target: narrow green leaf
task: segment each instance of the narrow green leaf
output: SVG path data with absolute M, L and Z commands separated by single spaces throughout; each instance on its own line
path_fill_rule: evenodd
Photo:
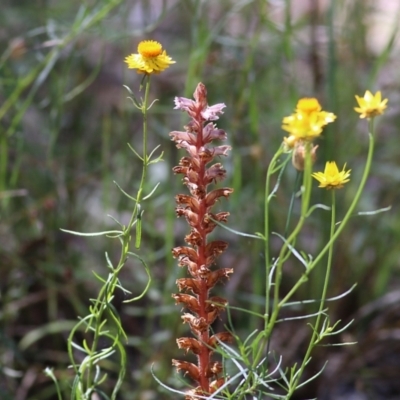
M 153 189 L 148 195 L 143 198 L 143 200 L 146 200 L 152 196 L 152 195 L 156 190 L 160 184 L 161 183 L 157 183 Z
M 124 232 L 115 230 L 98 232 L 89 233 L 85 233 L 73 231 L 68 230 L 60 228 L 61 231 L 72 234 L 78 236 L 88 237 L 97 236 L 103 236 L 113 234 L 118 235 L 122 235 L 123 233 Z
M 128 194 L 128 193 L 124 191 L 116 181 L 113 181 L 113 182 L 124 195 L 128 198 L 135 202 L 136 202 L 136 199 Z
M 136 152 L 132 146 L 128 143 L 128 146 L 131 150 L 142 162 L 144 161 L 142 157 Z

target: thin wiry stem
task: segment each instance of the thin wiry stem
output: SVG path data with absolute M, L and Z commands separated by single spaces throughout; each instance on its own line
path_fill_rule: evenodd
M 329 249 L 324 281 L 319 307 L 311 338 L 308 347 L 301 364 L 294 379 L 290 383 L 290 387 L 287 394 L 287 400 L 291 397 L 296 389 L 308 362 L 312 351 L 321 339 L 319 336 L 319 330 L 325 304 L 330 277 L 333 254 L 333 242 Z M 330 238 L 332 238 L 335 232 L 336 220 L 336 210 L 335 191 L 334 188 L 331 192 L 331 204 L 332 202 L 331 213 Z

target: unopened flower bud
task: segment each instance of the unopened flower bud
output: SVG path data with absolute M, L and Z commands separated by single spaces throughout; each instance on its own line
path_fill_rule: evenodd
M 306 146 L 307 145 L 303 142 L 299 141 L 294 148 L 292 156 L 292 163 L 295 168 L 299 171 L 303 171 L 305 166 Z M 318 147 L 318 145 L 311 147 L 311 152 L 310 152 L 312 164 L 316 161 L 316 151 Z

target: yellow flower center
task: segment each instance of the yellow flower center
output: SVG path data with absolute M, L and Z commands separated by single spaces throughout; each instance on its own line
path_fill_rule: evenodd
M 151 40 L 147 40 L 149 41 L 143 41 L 139 43 L 138 48 L 138 53 L 144 57 L 150 58 L 159 56 L 162 52 L 162 45 L 158 42 Z
M 297 106 L 297 111 L 302 112 L 309 114 L 313 112 L 318 112 L 321 110 L 321 106 L 316 98 L 303 98 L 298 101 Z

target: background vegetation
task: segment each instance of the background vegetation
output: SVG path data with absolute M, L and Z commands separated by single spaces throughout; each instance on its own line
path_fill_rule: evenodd
M 314 374 L 328 357 L 330 362 L 320 378 L 296 398 L 343 399 L 397 399 L 400 395 L 400 335 L 400 251 L 398 126 L 400 126 L 399 11 L 397 1 L 345 0 L 219 0 L 103 0 L 37 1 L 3 0 L 0 16 L 0 283 L 1 294 L 0 335 L 0 398 L 6 400 L 55 399 L 55 388 L 42 369 L 52 366 L 66 394 L 71 383 L 66 338 L 77 317 L 86 313 L 89 298 L 94 296 L 98 285 L 91 272 L 104 273 L 106 269 L 104 252 L 117 256 L 117 242 L 96 238 L 82 238 L 64 234 L 59 228 L 85 232 L 106 230 L 114 225 L 107 213 L 123 221 L 129 217 L 131 205 L 112 181 L 128 191 L 136 187 L 140 166 L 126 144 L 141 145 L 141 116 L 128 100 L 123 84 L 137 90 L 141 77 L 126 67 L 122 60 L 135 49 L 141 39 L 157 39 L 177 63 L 152 80 L 151 97 L 159 99 L 150 112 L 150 147 L 161 144 L 165 160 L 151 168 L 149 186 L 161 181 L 160 187 L 147 205 L 141 253 L 151 267 L 153 282 L 148 295 L 138 303 L 123 304 L 123 294 L 114 301 L 128 335 L 128 372 L 119 398 L 151 400 L 172 398 L 158 387 L 150 372 L 151 364 L 158 378 L 175 387 L 180 384 L 171 365 L 171 357 L 181 357 L 174 340 L 185 331 L 170 293 L 176 292 L 175 280 L 182 274 L 169 250 L 181 242 L 187 228 L 174 215 L 174 194 L 186 191 L 171 170 L 181 156 L 167 134 L 173 130 L 180 130 L 186 119 L 173 108 L 173 96 L 190 96 L 199 80 L 208 87 L 210 103 L 223 102 L 228 106 L 219 126 L 227 131 L 234 151 L 223 162 L 228 171 L 228 184 L 236 189 L 230 200 L 219 206 L 231 212 L 229 227 L 246 232 L 262 231 L 264 178 L 268 162 L 282 141 L 281 119 L 292 112 L 299 96 L 317 96 L 325 109 L 335 113 L 339 119 L 325 131 L 319 149 L 317 167 L 332 159 L 352 169 L 352 179 L 357 180 L 365 161 L 367 141 L 357 115 L 353 111 L 355 94 L 363 95 L 366 89 L 382 91 L 389 100 L 389 110 L 379 122 L 376 152 L 372 173 L 359 208 L 361 212 L 392 206 L 390 212 L 355 218 L 336 245 L 330 296 L 339 295 L 357 283 L 355 291 L 330 307 L 332 319 L 356 320 L 339 340 L 359 342 L 353 347 L 324 347 L 314 358 L 309 372 Z M 235 273 L 222 289 L 232 305 L 257 310 L 262 303 L 263 264 L 260 243 L 220 230 L 220 236 L 230 243 L 230 248 L 220 261 L 220 265 L 234 267 Z M 303 341 L 308 327 L 290 321 L 275 334 L 274 347 L 293 363 L 304 350 Z M 286 171 L 272 215 L 273 226 L 282 231 L 285 225 L 287 207 L 294 186 L 295 172 L 290 166 Z M 329 218 L 321 212 L 320 218 L 312 221 L 302 246 L 311 253 L 328 236 Z M 143 290 L 147 274 L 131 259 L 121 274 L 125 287 L 135 295 Z M 260 322 L 235 311 L 232 316 L 238 335 L 247 336 Z M 298 298 L 317 298 L 323 275 L 317 271 Z M 354 194 L 350 185 L 338 197 L 338 215 Z M 297 277 L 296 265 L 286 271 L 287 283 Z M 324 202 L 325 194 L 314 190 L 315 201 Z

